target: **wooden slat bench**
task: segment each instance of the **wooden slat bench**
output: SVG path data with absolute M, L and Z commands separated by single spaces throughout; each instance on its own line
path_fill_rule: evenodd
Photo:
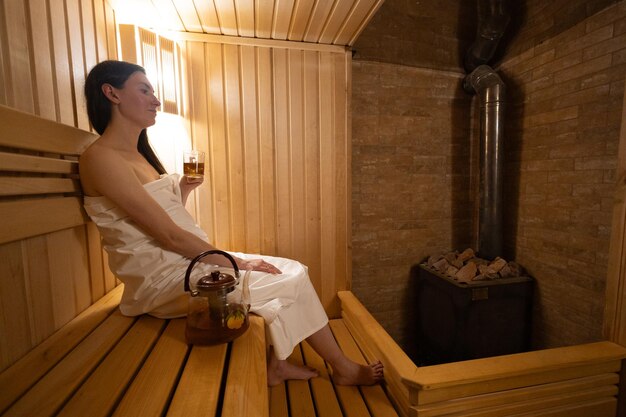
M 397 415 L 381 386 L 357 388 L 353 387 L 333 386 L 326 363 L 304 342 L 290 360 L 315 366 L 322 371 L 322 376 L 311 381 L 291 381 L 271 389 L 271 408 L 268 404 L 270 396 L 266 383 L 266 352 L 264 324 L 260 317 L 251 315 L 251 329 L 232 343 L 213 346 L 188 346 L 184 339 L 185 319 L 161 320 L 146 315 L 135 318 L 122 316 L 117 308 L 122 290 L 120 285 L 0 375 L 0 407 L 6 416 L 186 416 L 329 416 L 392 416 Z M 355 359 L 362 360 L 361 353 L 341 320 L 332 320 L 332 327 L 343 348 Z
M 225 416 L 398 416 L 381 386 L 363 388 L 333 386 L 331 368 L 304 342 L 288 360 L 313 365 L 323 374 L 311 381 L 290 381 L 271 389 L 267 388 L 265 328 L 261 317 L 250 315 L 251 329 L 231 343 L 214 346 L 187 346 L 184 337 L 185 319 L 163 320 L 148 316 L 124 317 L 118 308 L 123 288 L 107 270 L 97 231 L 83 211 L 78 179 L 77 156 L 96 138 L 93 134 L 0 106 L 0 218 L 0 254 L 2 258 L 0 269 L 0 351 L 4 369 L 0 374 L 0 414 L 4 416 Z M 332 329 L 342 348 L 355 360 L 364 362 L 363 356 L 341 320 L 332 320 Z
M 626 348 L 607 341 L 430 366 L 418 367 L 413 363 L 361 304 L 351 292 L 340 292 L 343 321 L 367 358 L 380 358 L 385 366 L 387 392 L 403 416 L 432 417 L 439 416 L 474 416 L 489 417 L 493 416 L 556 417 L 613 417 L 617 415 L 617 399 L 620 382 L 620 374 L 624 376 L 624 359 L 626 355 Z
M 96 138 L 93 134 L 0 106 L 0 291 L 0 414 L 10 416 L 154 416 L 348 416 L 408 417 L 473 416 L 615 417 L 617 409 L 626 348 L 613 343 L 602 342 L 418 368 L 349 290 L 338 292 L 342 307 L 341 319 L 331 320 L 331 329 L 342 350 L 353 359 L 364 363 L 379 359 L 385 364 L 385 384 L 371 387 L 339 387 L 332 383 L 332 369 L 304 342 L 288 360 L 320 368 L 321 376 L 308 381 L 291 381 L 269 389 L 266 384 L 266 345 L 263 321 L 252 315 L 250 331 L 232 343 L 208 347 L 189 347 L 184 340 L 184 319 L 161 320 L 146 316 L 132 318 L 121 315 L 118 308 L 122 288 L 107 270 L 97 231 L 82 209 L 76 157 Z

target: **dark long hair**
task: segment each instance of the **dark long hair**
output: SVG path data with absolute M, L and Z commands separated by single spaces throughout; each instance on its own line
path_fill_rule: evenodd
M 93 127 L 99 134 L 103 134 L 111 119 L 111 111 L 112 107 L 111 102 L 107 99 L 102 90 L 102 84 L 109 84 L 116 88 L 122 88 L 127 79 L 134 73 L 139 71 L 145 74 L 144 68 L 138 65 L 124 61 L 106 60 L 94 66 L 88 75 L 85 82 L 84 91 L 89 119 Z M 140 153 L 160 175 L 167 173 L 149 143 L 146 128 L 140 132 L 137 148 Z

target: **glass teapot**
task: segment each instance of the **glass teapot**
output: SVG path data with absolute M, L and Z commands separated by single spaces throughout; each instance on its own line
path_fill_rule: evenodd
M 248 279 L 250 271 L 245 272 L 241 286 L 240 297 L 235 297 L 232 293 L 240 282 L 240 272 L 236 263 L 230 254 L 220 250 L 210 250 L 200 254 L 192 260 L 186 271 L 184 282 L 185 291 L 190 293 L 185 333 L 187 344 L 206 345 L 220 344 L 228 342 L 243 334 L 249 326 L 248 318 L 249 300 Z M 191 272 L 196 263 L 206 256 L 212 254 L 219 254 L 225 256 L 232 264 L 235 272 L 235 276 L 223 273 L 216 269 L 198 279 L 193 289 L 190 282 Z

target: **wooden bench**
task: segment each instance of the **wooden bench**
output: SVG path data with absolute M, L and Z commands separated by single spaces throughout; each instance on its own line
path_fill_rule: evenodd
M 323 375 L 310 381 L 291 381 L 270 389 L 266 385 L 266 345 L 263 319 L 251 315 L 251 327 L 245 334 L 231 343 L 207 347 L 186 345 L 184 338 L 185 319 L 161 320 L 149 316 L 125 317 L 117 309 L 123 288 L 107 270 L 97 231 L 83 212 L 76 157 L 97 137 L 93 134 L 0 106 L 0 217 L 0 253 L 2 260 L 0 283 L 0 305 L 2 317 L 0 332 L 3 366 L 0 376 L 0 413 L 4 416 L 201 416 L 369 416 L 392 417 L 398 415 L 382 387 L 349 387 L 332 385 L 332 369 L 304 342 L 288 360 L 315 366 Z M 342 349 L 356 361 L 364 362 L 364 357 L 341 319 L 331 320 L 331 327 Z
M 366 358 L 380 358 L 385 366 L 387 392 L 404 416 L 432 417 L 437 416 L 470 416 L 585 417 L 613 417 L 617 415 L 617 397 L 626 354 L 625 347 L 609 342 L 601 342 L 430 366 L 418 367 L 413 363 L 350 292 L 339 292 L 342 305 L 342 316 L 344 323 L 365 354 Z
M 615 417 L 626 348 L 613 343 L 602 342 L 418 368 L 349 291 L 338 292 L 342 307 L 342 318 L 331 320 L 331 329 L 344 353 L 361 362 L 379 359 L 385 364 L 385 384 L 371 387 L 345 387 L 332 384 L 332 369 L 304 342 L 289 359 L 321 369 L 321 376 L 310 381 L 291 381 L 270 389 L 266 385 L 266 346 L 263 320 L 252 315 L 250 331 L 230 344 L 208 347 L 189 347 L 184 341 L 184 319 L 161 320 L 146 316 L 132 318 L 121 315 L 118 308 L 122 288 L 106 269 L 97 231 L 84 214 L 77 173 L 77 157 L 96 137 L 92 134 L 0 106 L 0 218 L 0 356 L 3 371 L 0 375 L 0 414 L 9 416 L 88 415 L 142 416 L 317 416 L 520 416 Z

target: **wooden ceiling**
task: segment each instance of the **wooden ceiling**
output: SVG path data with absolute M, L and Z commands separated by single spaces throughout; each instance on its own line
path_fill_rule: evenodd
M 117 22 L 136 25 L 156 30 L 211 34 L 253 38 L 283 40 L 324 44 L 352 46 L 361 32 L 385 0 L 129 0 L 109 0 L 115 10 Z

